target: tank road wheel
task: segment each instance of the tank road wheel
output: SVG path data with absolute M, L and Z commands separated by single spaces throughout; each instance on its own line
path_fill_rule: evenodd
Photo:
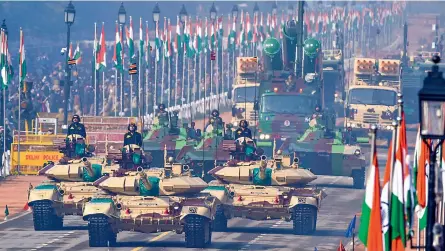
M 295 235 L 311 234 L 315 232 L 316 228 L 317 214 L 317 210 L 315 207 L 308 205 L 298 205 L 294 207 L 293 212 L 293 231 Z
M 211 233 L 212 229 L 210 220 L 204 217 L 196 215 L 191 215 L 187 217 L 185 224 L 185 240 L 187 248 L 204 248 L 206 245 L 211 243 Z
M 37 201 L 32 204 L 33 212 L 33 220 L 35 232 L 36 231 L 60 230 L 63 226 L 63 217 L 59 217 L 55 214 L 54 210 L 50 201 Z
M 213 227 L 215 231 L 219 232 L 223 232 L 227 230 L 228 219 L 227 218 L 224 213 L 224 210 L 222 205 L 217 205 L 215 214 L 215 218 L 213 222 Z
M 353 188 L 359 189 L 363 189 L 365 186 L 365 174 L 366 176 L 364 169 L 360 169 L 362 170 L 353 170 L 352 172 L 353 184 Z
M 88 223 L 89 245 L 91 247 L 102 247 L 115 246 L 117 237 L 117 234 L 112 231 L 110 224 L 107 217 L 103 216 L 91 216 Z

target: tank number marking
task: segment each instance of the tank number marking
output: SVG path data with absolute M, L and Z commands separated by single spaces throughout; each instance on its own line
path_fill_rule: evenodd
M 298 198 L 298 203 L 306 203 L 306 198 Z
M 189 212 L 192 213 L 197 213 L 197 207 L 189 207 Z

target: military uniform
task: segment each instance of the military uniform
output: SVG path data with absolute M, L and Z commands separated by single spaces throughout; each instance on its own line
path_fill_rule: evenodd
M 69 136 L 70 135 L 76 134 L 80 135 L 85 138 L 86 138 L 86 132 L 85 128 L 83 124 L 78 122 L 77 122 L 70 124 L 70 126 L 68 127 L 68 131 L 67 135 Z
M 127 132 L 124 136 L 124 146 L 130 145 L 133 144 L 137 145 L 141 147 L 142 145 L 142 135 L 138 132 Z
M 248 128 L 238 128 L 235 132 L 235 139 L 237 139 L 241 137 L 243 137 L 252 138 L 252 134 L 250 129 Z
M 160 110 L 157 117 L 158 117 L 159 125 L 162 126 L 168 125 L 169 121 L 169 117 L 168 112 L 167 112 L 164 110 Z

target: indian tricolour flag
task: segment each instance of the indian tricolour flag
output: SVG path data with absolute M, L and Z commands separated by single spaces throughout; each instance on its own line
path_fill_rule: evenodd
M 383 184 L 381 195 L 381 210 L 382 224 L 383 246 L 383 251 L 389 251 L 391 242 L 390 241 L 389 229 L 390 221 L 389 223 L 390 217 L 389 205 L 390 193 L 390 188 L 389 190 L 392 165 L 391 161 L 392 157 L 392 139 L 388 148 L 388 152 L 386 166 L 384 175 Z
M 96 66 L 96 70 L 103 71 L 105 70 L 106 66 L 106 45 L 104 28 L 104 24 L 103 22 L 100 38 L 99 44 L 100 43 L 98 52 L 97 53 Z
M 122 72 L 123 71 L 122 58 L 122 46 L 121 42 L 122 34 L 120 34 L 119 27 L 119 26 L 116 20 L 115 44 L 114 53 L 113 57 L 114 67 Z
M 134 63 L 133 61 L 135 57 L 134 48 L 133 30 L 133 25 L 132 18 L 130 15 L 130 23 L 129 28 L 125 27 L 126 33 L 126 37 L 128 48 L 129 46 L 129 51 L 130 63 Z
M 381 203 L 379 170 L 378 165 L 377 154 L 374 146 L 373 159 L 369 171 L 369 173 L 366 185 L 365 199 L 362 206 L 362 210 L 361 223 L 359 233 L 359 238 L 368 250 L 379 251 L 383 251 L 382 234 L 382 220 L 380 208 Z
M 20 29 L 20 50 L 19 48 L 20 60 L 20 83 L 22 89 L 23 87 L 23 82 L 26 78 L 27 72 L 25 50 L 24 39 L 23 31 L 24 30 Z
M 419 220 L 419 229 L 422 230 L 426 228 L 427 218 L 428 189 L 429 162 L 429 158 L 430 150 L 428 146 L 420 137 L 420 133 L 418 133 L 418 140 L 420 147 L 420 151 L 418 154 L 419 157 L 417 163 L 417 178 L 416 183 L 417 201 L 418 203 L 416 207 L 417 216 Z

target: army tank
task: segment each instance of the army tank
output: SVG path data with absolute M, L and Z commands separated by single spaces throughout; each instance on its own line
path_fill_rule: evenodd
M 148 133 L 144 138 L 143 143 L 143 150 L 150 153 L 153 159 L 152 166 L 161 167 L 165 163 L 162 159 L 164 148 L 167 148 L 168 154 L 171 156 L 176 156 L 180 151 L 184 147 L 190 145 L 194 146 L 197 144 L 197 140 L 188 138 L 187 127 L 178 128 L 178 120 L 179 120 L 177 111 L 173 111 L 172 114 L 165 112 L 159 115 L 158 116 L 151 129 Z
M 292 158 L 288 155 L 276 154 L 272 160 L 267 160 L 267 156 L 261 155 L 260 160 L 242 161 L 234 159 L 221 166 L 217 166 L 209 172 L 217 180 L 210 182 L 208 188 L 202 192 L 209 193 L 216 197 L 222 203 L 217 208 L 213 227 L 215 231 L 226 231 L 228 219 L 235 218 L 245 218 L 253 220 L 272 220 L 279 219 L 287 221 L 293 221 L 293 233 L 298 235 L 315 233 L 316 228 L 317 216 L 322 200 L 327 196 L 322 189 L 306 187 L 306 184 L 317 178 L 311 171 L 300 166 L 298 157 Z
M 192 176 L 192 170 L 186 165 L 174 163 L 174 157 L 169 157 L 162 168 L 151 168 L 147 170 L 140 168 L 135 172 L 128 172 L 122 177 L 103 177 L 95 182 L 94 185 L 112 195 L 95 197 L 84 205 L 83 219 L 88 222 L 89 243 L 90 247 L 104 247 L 108 245 L 112 246 L 116 244 L 117 234 L 122 231 L 133 231 L 147 233 L 174 231 L 178 234 L 185 233 L 186 248 L 202 248 L 211 243 L 212 227 L 212 221 L 215 216 L 216 208 L 219 203 L 217 199 L 209 194 L 199 193 L 208 186 L 201 178 Z
M 83 205 L 93 197 L 96 193 L 101 193 L 100 189 L 94 186 L 92 182 L 96 180 L 104 174 L 111 174 L 119 169 L 119 165 L 106 166 L 106 158 L 92 156 L 93 146 L 85 146 L 83 138 L 79 135 L 68 135 L 67 145 L 63 142 L 57 142 L 64 153 L 64 157 L 58 163 L 50 163 L 40 170 L 38 174 L 46 176 L 49 180 L 45 181 L 29 191 L 28 204 L 32 209 L 33 213 L 34 228 L 36 231 L 49 230 L 55 230 L 63 227 L 63 219 L 65 215 L 82 215 Z M 87 150 L 81 149 L 83 146 Z
M 218 121 L 219 118 L 211 117 L 208 125 L 205 130 L 201 140 L 195 145 L 187 145 L 182 148 L 176 156 L 176 161 L 187 165 L 191 166 L 194 171 L 194 175 L 200 176 L 207 182 L 213 179 L 207 172 L 213 168 L 215 161 L 219 164 L 223 164 L 230 159 L 230 153 L 226 151 L 224 145 L 233 142 L 233 138 L 232 125 L 223 123 Z M 225 126 L 227 130 L 223 130 Z

